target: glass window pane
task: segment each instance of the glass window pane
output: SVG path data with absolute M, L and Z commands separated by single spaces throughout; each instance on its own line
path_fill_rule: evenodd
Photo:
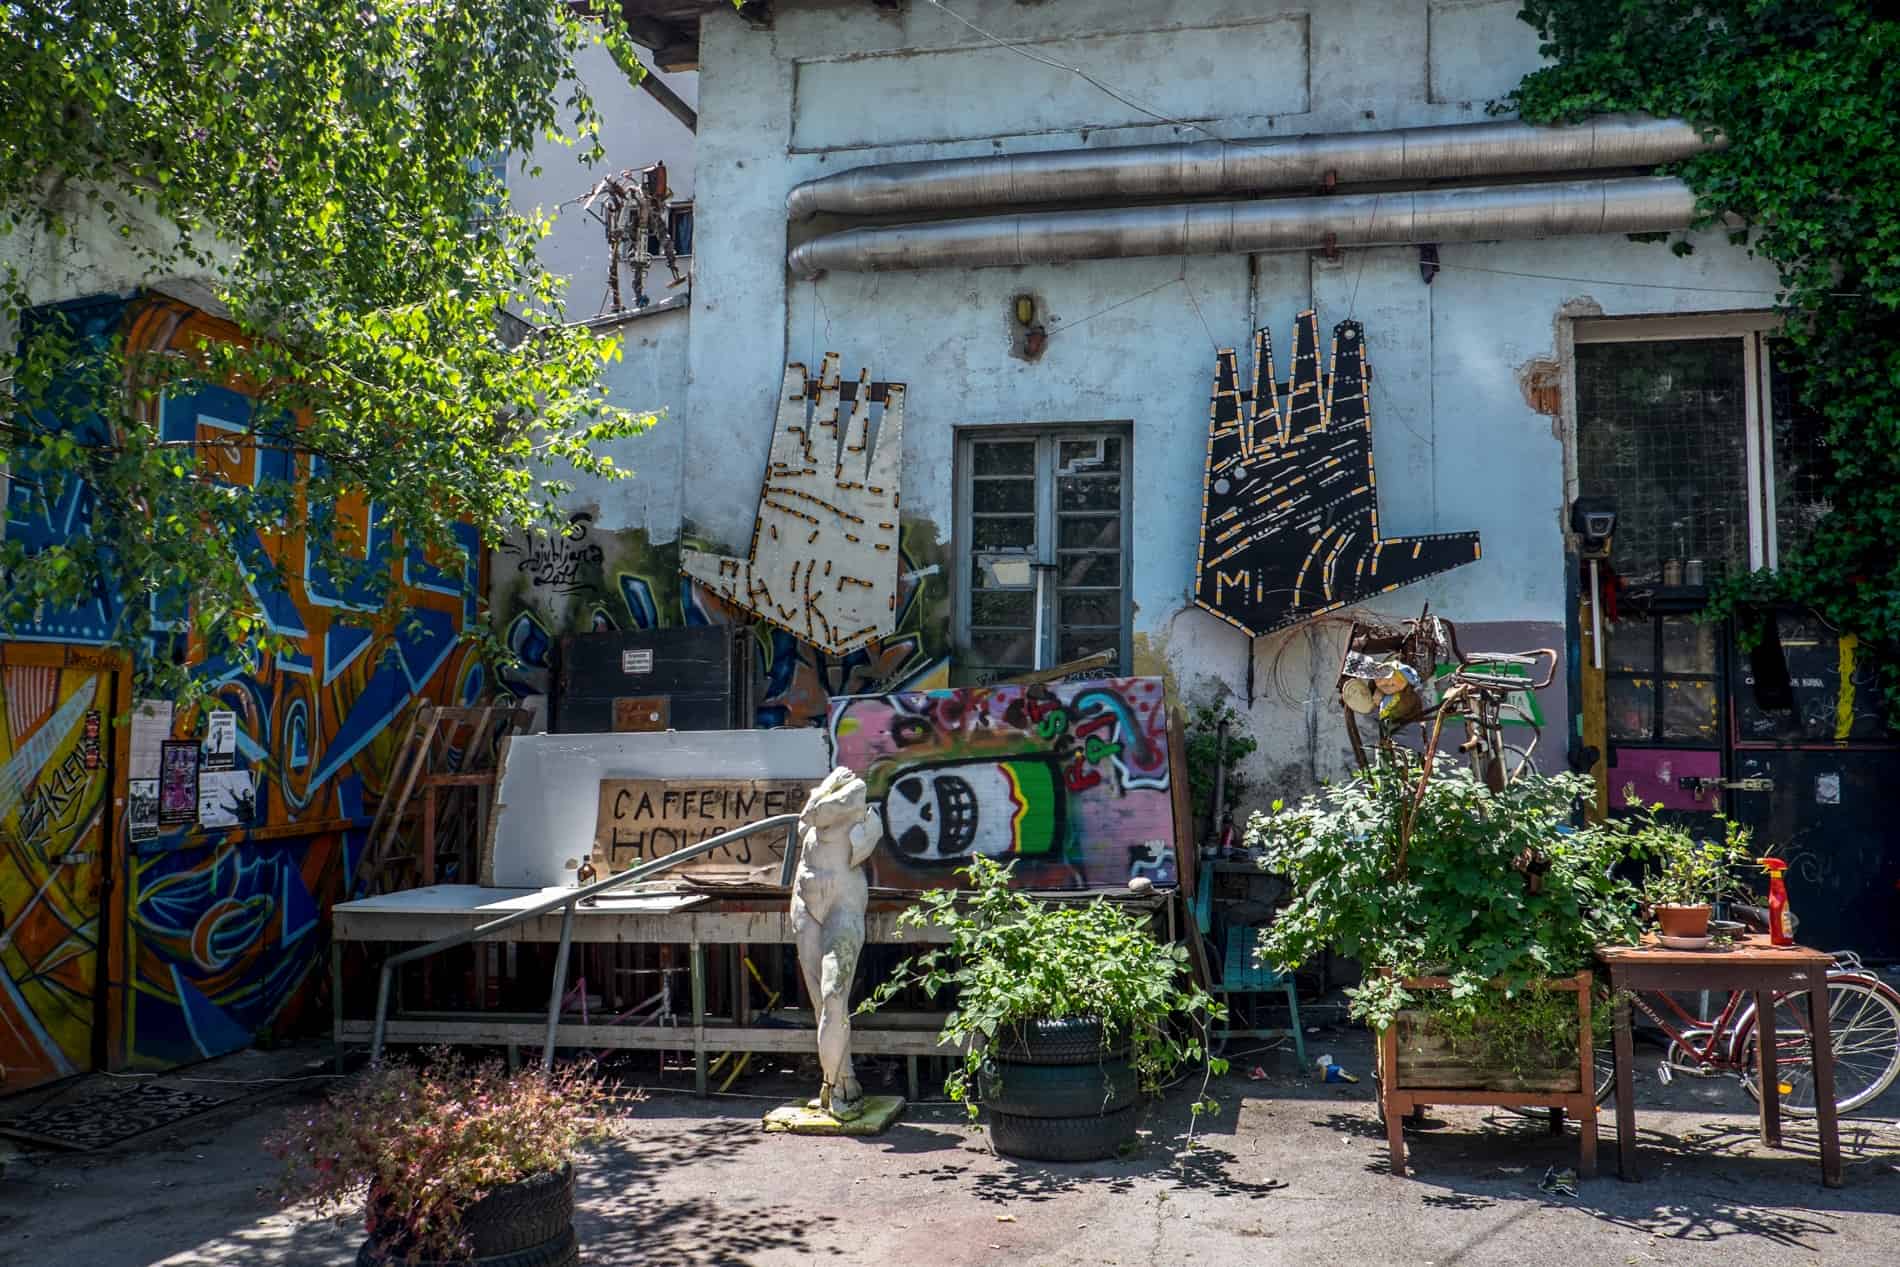
M 1059 635 L 1057 658 L 1057 663 L 1065 663 L 1107 650 L 1119 656 L 1120 634 L 1119 628 L 1079 628 L 1063 630 Z
M 1060 595 L 1060 620 L 1063 627 L 1080 626 L 1119 626 L 1121 619 L 1121 596 L 1119 590 L 1103 592 L 1064 593 Z
M 1000 513 L 1033 514 L 1035 509 L 1035 482 L 1030 479 L 975 479 L 973 483 L 973 510 L 977 513 Z
M 1062 477 L 1057 480 L 1058 509 L 1062 511 L 1093 510 L 1118 511 L 1121 506 L 1122 488 L 1120 476 L 1102 477 Z
M 974 631 L 971 638 L 970 658 L 967 667 L 974 669 L 1026 669 L 1033 664 L 1032 633 L 1028 631 L 1012 632 L 996 632 Z
M 1058 527 L 1058 545 L 1065 548 L 1078 547 L 1094 547 L 1119 550 L 1121 543 L 1121 521 L 1118 515 L 1089 517 L 1063 516 Z
M 1611 678 L 1606 680 L 1607 714 L 1607 731 L 1609 739 L 1638 742 L 1651 740 L 1654 735 L 1655 682 L 1651 678 Z
M 972 571 L 975 589 L 1018 589 L 1032 587 L 1035 579 L 1029 556 L 1019 555 L 975 556 Z
M 1778 559 L 1784 561 L 1806 542 L 1816 522 L 1832 508 L 1824 493 L 1832 471 L 1833 457 L 1826 440 L 1824 418 L 1800 402 L 1803 374 L 1783 364 L 1791 358 L 1791 352 L 1778 342 L 1770 344 L 1770 409 L 1772 417 L 1775 509 Z
M 1121 582 L 1121 557 L 1119 552 L 1061 552 L 1058 557 L 1057 583 L 1063 587 L 1102 587 L 1119 586 Z
M 1033 475 L 1035 463 L 1035 441 L 979 441 L 974 443 L 974 472 L 977 476 L 994 475 Z
M 1613 560 L 1618 573 L 1635 583 L 1659 582 L 1665 561 L 1703 560 L 1709 581 L 1748 563 L 1744 342 L 1739 337 L 1577 345 L 1576 352 L 1578 403 L 1578 458 L 1580 494 L 1611 498 L 1618 511 Z
M 1663 668 L 1665 672 L 1715 675 L 1716 670 L 1716 631 L 1714 626 L 1687 618 L 1664 619 L 1663 626 Z
M 1064 439 L 1058 443 L 1058 461 L 1061 474 L 1092 472 L 1117 472 L 1122 470 L 1120 437 L 1106 436 L 1086 439 Z
M 1714 682 L 1664 681 L 1662 685 L 1663 735 L 1664 739 L 1682 739 L 1713 742 L 1719 737 L 1719 712 Z
M 1032 548 L 1035 543 L 1035 520 L 1033 516 L 1017 517 L 980 517 L 973 520 L 973 546 L 979 550 L 992 550 L 1002 548 Z
M 1608 626 L 1606 666 L 1610 671 L 1649 673 L 1655 671 L 1654 624 L 1648 617 L 1616 621 Z
M 1033 591 L 1000 591 L 990 590 L 971 595 L 971 625 L 976 626 L 1009 626 L 1027 628 L 1033 625 L 1034 615 L 1033 609 L 1034 597 Z

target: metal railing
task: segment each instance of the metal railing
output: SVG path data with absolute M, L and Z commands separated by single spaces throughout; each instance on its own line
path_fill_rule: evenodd
M 490 936 L 513 925 L 541 917 L 557 909 L 564 911 L 551 989 L 542 1064 L 545 1071 L 552 1067 L 572 940 L 575 907 L 613 889 L 646 879 L 748 836 L 781 827 L 787 830 L 786 852 L 780 868 L 780 884 L 789 888 L 796 868 L 798 814 L 781 814 L 720 834 L 662 858 L 558 895 L 530 907 L 385 958 L 381 966 L 371 1052 L 371 1064 L 380 1062 L 384 1048 L 392 980 L 398 967 Z

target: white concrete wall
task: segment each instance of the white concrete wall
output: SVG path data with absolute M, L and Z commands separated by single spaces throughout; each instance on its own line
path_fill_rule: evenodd
M 1690 258 L 1615 237 L 1446 246 L 1435 283 L 1422 282 L 1415 249 L 1350 250 L 1337 263 L 1296 255 L 1226 257 L 1089 262 L 1059 266 L 787 278 L 784 196 L 797 182 L 860 164 L 1204 137 L 1195 126 L 1151 122 L 1073 76 L 1000 50 L 930 5 L 881 16 L 856 5 L 782 8 L 769 34 L 720 11 L 703 24 L 697 282 L 690 345 L 690 424 L 683 430 L 682 495 L 690 532 L 731 548 L 748 540 L 783 362 L 840 352 L 846 370 L 909 383 L 903 508 L 950 534 L 954 428 L 992 424 L 1123 420 L 1133 424 L 1135 672 L 1165 672 L 1188 702 L 1224 695 L 1246 705 L 1250 648 L 1242 636 L 1189 606 L 1214 347 L 1246 347 L 1255 318 L 1287 349 L 1296 312 L 1317 305 L 1323 330 L 1351 315 L 1365 322 L 1374 370 L 1373 411 L 1383 528 L 1390 533 L 1479 530 L 1484 560 L 1393 594 L 1380 608 L 1412 614 L 1424 600 L 1459 620 L 1562 626 L 1564 447 L 1556 421 L 1531 409 L 1517 375 L 1529 360 L 1560 357 L 1558 317 L 1567 304 L 1621 314 L 1768 306 L 1773 272 L 1716 234 L 1699 236 Z M 1163 8 L 1135 0 L 1053 5 L 963 0 L 957 12 L 1006 39 L 1024 39 L 1166 113 L 1232 138 L 1475 121 L 1538 60 L 1536 35 L 1516 22 L 1514 0 L 1347 0 L 1329 5 L 1188 0 Z M 1337 651 L 1323 628 L 1262 640 L 1253 648 L 1253 729 L 1265 746 L 1258 768 L 1285 788 L 1339 770 L 1346 746 L 1330 691 Z M 1041 297 L 1053 338 L 1037 363 L 1011 357 L 1007 305 L 1022 290 Z M 1185 64 L 1156 68 L 1158 30 L 1194 54 Z

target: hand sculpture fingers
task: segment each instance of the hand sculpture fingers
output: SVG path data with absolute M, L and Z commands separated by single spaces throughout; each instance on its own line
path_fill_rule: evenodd
M 903 435 L 903 385 L 872 383 L 868 369 L 849 385 L 840 382 L 837 354 L 827 354 L 815 382 L 801 364 L 788 366 L 750 549 L 743 560 L 696 550 L 683 551 L 682 570 L 728 601 L 831 652 L 844 653 L 895 630 L 898 553 L 898 487 Z M 873 405 L 882 402 L 882 415 L 873 438 Z M 850 414 L 842 416 L 848 394 Z
M 1352 320 L 1335 326 L 1330 375 L 1321 375 L 1316 313 L 1310 310 L 1297 317 L 1291 378 L 1284 403 L 1278 394 L 1270 337 L 1264 329 L 1255 333 L 1254 389 L 1243 394 L 1234 351 L 1218 353 L 1210 417 L 1196 603 L 1252 636 L 1351 604 L 1480 557 L 1475 532 L 1387 538 L 1380 533 L 1371 440 L 1370 377 L 1363 328 Z

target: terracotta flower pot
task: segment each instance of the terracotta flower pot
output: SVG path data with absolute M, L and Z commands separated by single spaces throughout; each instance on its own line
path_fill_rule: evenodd
M 1654 909 L 1663 936 L 1693 938 L 1706 936 L 1712 907 L 1704 905 L 1657 905 Z

